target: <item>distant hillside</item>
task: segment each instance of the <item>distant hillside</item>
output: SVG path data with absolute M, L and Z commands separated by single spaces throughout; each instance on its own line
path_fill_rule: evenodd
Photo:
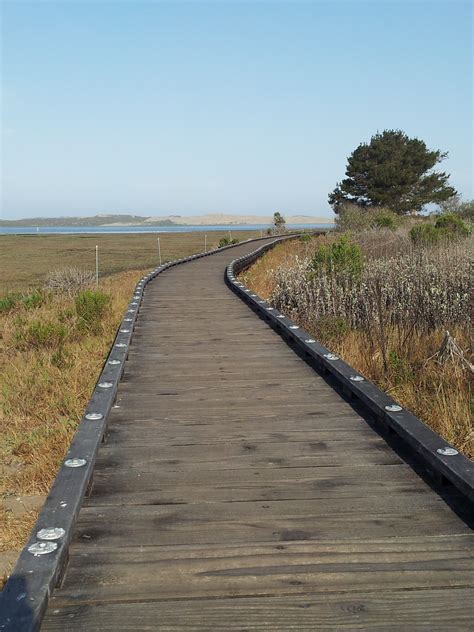
M 106 214 L 87 217 L 30 218 L 15 220 L 0 220 L 0 226 L 7 227 L 35 226 L 40 227 L 76 227 L 137 226 L 177 226 L 196 225 L 201 226 L 218 225 L 233 226 L 263 224 L 272 224 L 272 216 L 243 215 L 211 214 L 196 216 L 185 216 L 175 215 L 151 217 L 123 214 Z M 289 216 L 285 217 L 288 224 L 329 224 L 334 222 L 331 218 L 300 215 L 302 216 Z
M 92 226 L 129 225 L 149 225 L 148 220 L 151 218 L 135 215 L 129 215 L 112 214 L 108 215 L 99 215 L 88 217 L 84 217 L 30 218 L 15 220 L 0 220 L 0 226 L 8 227 L 23 226 L 56 227 L 79 226 L 77 227 Z M 171 226 L 175 223 L 165 218 L 161 220 L 153 221 L 153 225 Z

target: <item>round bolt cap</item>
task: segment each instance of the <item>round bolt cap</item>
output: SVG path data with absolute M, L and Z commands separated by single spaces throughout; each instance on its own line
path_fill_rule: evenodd
M 385 410 L 386 410 L 389 412 L 399 412 L 403 410 L 403 409 L 400 405 L 396 404 L 391 404 L 393 405 L 389 405 L 385 406 Z
M 116 365 L 120 365 L 120 360 L 114 359 L 108 361 L 108 364 L 111 365 L 115 366 Z
M 312 344 L 310 343 L 315 343 L 316 341 L 314 339 L 310 338 L 311 339 L 307 339 L 306 338 L 305 343 Z
M 101 382 L 97 385 L 101 388 L 107 389 L 112 387 L 113 385 L 113 383 L 111 382 Z
M 350 380 L 354 382 L 360 382 L 365 381 L 364 377 L 363 377 L 359 375 L 352 375 L 354 376 L 350 376 Z
M 58 544 L 56 542 L 43 541 L 39 542 L 35 542 L 27 548 L 28 552 L 35 556 L 45 555 L 54 552 L 58 548 Z
M 130 329 L 120 329 L 120 333 L 129 333 L 130 331 Z
M 43 528 L 37 532 L 37 536 L 40 540 L 44 540 L 51 541 L 59 539 L 65 535 L 65 529 L 58 527 L 52 527 L 50 528 Z
M 63 464 L 67 467 L 75 468 L 84 466 L 87 462 L 86 459 L 80 458 L 70 458 L 72 459 L 67 459 Z
M 96 412 L 92 412 L 85 415 L 85 418 L 88 420 L 99 420 L 103 418 L 103 415 L 100 413 Z
M 291 325 L 289 328 L 293 330 L 299 329 L 299 326 L 295 325 Z
M 339 357 L 336 355 L 332 353 L 326 353 L 328 354 L 324 354 L 324 357 L 329 360 L 332 361 L 339 360 Z
M 439 448 L 437 449 L 437 453 L 440 454 L 444 456 L 453 456 L 459 454 L 458 450 L 449 446 L 445 446 L 447 447 Z

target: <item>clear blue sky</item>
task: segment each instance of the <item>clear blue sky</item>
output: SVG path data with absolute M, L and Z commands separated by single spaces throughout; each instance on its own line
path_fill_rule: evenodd
M 331 215 L 326 195 L 344 175 L 346 158 L 355 147 L 378 130 L 400 128 L 451 154 L 442 166 L 452 174 L 451 182 L 467 198 L 472 197 L 472 2 L 455 1 L 343 2 L 177 2 L 64 0 L 60 2 L 1 1 L 2 22 L 2 178 L 1 215 L 5 218 L 115 212 L 145 214 L 228 212 L 264 214 L 279 208 L 282 212 Z

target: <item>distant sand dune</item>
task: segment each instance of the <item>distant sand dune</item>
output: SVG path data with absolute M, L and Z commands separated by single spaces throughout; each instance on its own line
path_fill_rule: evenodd
M 254 224 L 271 224 L 273 219 L 272 216 L 242 215 L 224 214 L 204 214 L 206 215 L 188 216 L 182 216 L 174 215 L 154 217 L 150 217 L 145 220 L 145 223 L 152 223 L 159 221 L 169 220 L 180 225 L 231 225 Z M 326 217 L 299 215 L 285 217 L 287 224 L 296 224 L 333 223 L 334 219 Z

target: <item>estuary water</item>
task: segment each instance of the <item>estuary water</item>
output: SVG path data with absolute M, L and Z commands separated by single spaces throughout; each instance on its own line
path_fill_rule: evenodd
M 33 225 L 29 226 L 14 226 L 4 227 L 0 226 L 0 234 L 6 235 L 35 234 L 98 234 L 119 233 L 123 234 L 132 233 L 168 233 L 226 231 L 231 231 L 235 232 L 247 230 L 262 231 L 266 231 L 270 225 L 266 224 L 240 225 L 209 225 L 205 226 L 199 225 L 150 226 L 73 226 L 37 227 Z M 287 228 L 292 229 L 330 229 L 335 225 L 329 224 L 287 224 Z

